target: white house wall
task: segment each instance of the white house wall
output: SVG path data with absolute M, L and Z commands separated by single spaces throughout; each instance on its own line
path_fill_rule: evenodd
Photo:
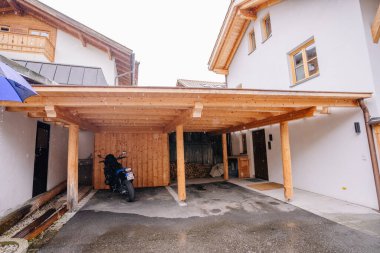
M 32 197 L 33 181 L 37 120 L 31 119 L 25 115 L 20 113 L 12 113 L 4 112 L 0 106 L 0 159 L 2 162 L 0 169 L 0 176 L 2 179 L 0 186 L 0 217 L 10 210 L 23 203 Z M 67 171 L 67 140 L 68 132 L 66 128 L 51 125 L 50 140 L 49 165 L 48 174 L 47 188 L 50 189 L 66 179 Z
M 289 124 L 290 134 L 290 141 L 294 187 L 313 192 L 374 208 L 378 207 L 371 163 L 364 125 L 362 118 L 362 114 L 360 110 L 341 109 L 335 109 L 331 115 L 321 115 L 313 118 L 296 121 Z M 281 146 L 279 125 L 274 125 L 266 128 L 266 140 L 271 133 L 273 138 L 271 151 L 267 148 L 269 180 L 283 184 L 282 169 Z M 359 120 L 362 129 L 360 134 L 355 134 L 353 122 Z
M 80 159 L 84 159 L 88 158 L 92 153 L 93 156 L 94 152 L 94 133 L 87 131 L 80 131 L 79 134 L 79 139 L 78 154 L 78 158 Z
M 310 0 L 306 1 L 286 0 L 258 13 L 257 21 L 250 24 L 237 51 L 229 69 L 228 85 L 232 88 L 240 84 L 245 88 L 254 88 L 284 90 L 290 89 L 291 79 L 287 53 L 294 49 L 305 41 L 314 36 L 317 50 L 320 75 L 315 78 L 292 88 L 292 90 L 345 91 L 373 91 L 371 70 L 362 22 L 359 0 L 338 0 L 332 1 Z M 262 44 L 261 27 L 261 19 L 268 13 L 270 14 L 272 29 L 272 36 Z M 254 27 L 257 49 L 248 56 L 248 34 Z
M 68 132 L 67 128 L 51 125 L 50 131 L 49 150 L 48 175 L 47 186 L 47 190 L 51 189 L 63 181 L 67 178 L 67 170 L 68 138 Z
M 371 66 L 371 72 L 373 76 L 374 85 L 376 93 L 374 95 L 374 100 L 376 101 L 377 109 L 371 107 L 372 111 L 371 112 L 372 116 L 380 116 L 380 96 L 377 94 L 380 94 L 380 43 L 374 43 L 371 33 L 371 26 L 374 20 L 376 12 L 380 4 L 380 0 L 360 0 L 362 13 L 363 21 L 362 25 L 365 32 L 365 36 L 368 49 Z
M 115 76 L 116 76 L 114 59 L 110 60 L 107 52 L 101 50 L 96 48 L 89 44 L 84 48 L 81 41 L 74 37 L 58 29 L 57 34 L 57 38 L 55 60 L 56 63 L 94 67 L 100 67 L 103 71 L 106 80 L 109 85 L 114 85 Z
M 92 67 L 100 67 L 102 70 L 108 85 L 114 85 L 115 81 L 116 71 L 114 58 L 110 60 L 107 52 L 101 50 L 88 43 L 85 48 L 80 40 L 61 30 L 57 30 L 57 37 L 54 63 L 61 64 L 74 65 Z M 6 51 L 0 51 L 0 54 L 10 59 L 44 62 L 49 62 L 45 56 L 41 54 L 25 53 Z
M 372 62 L 376 60 L 378 65 L 372 65 L 369 55 L 379 50 L 379 47 L 368 49 L 368 33 L 364 28 L 362 10 L 359 0 L 343 0 L 329 1 L 311 0 L 307 1 L 286 0 L 259 13 L 256 23 L 251 23 L 238 49 L 229 69 L 227 80 L 228 86 L 232 88 L 240 84 L 245 88 L 285 90 L 326 91 L 375 91 L 374 80 L 380 79 L 379 69 L 380 53 L 372 57 Z M 294 187 L 374 208 L 378 206 L 362 111 L 358 108 L 332 109 L 330 115 L 323 115 L 290 123 L 290 137 Z M 292 87 L 287 53 L 313 36 L 316 44 L 320 75 L 299 85 Z M 265 127 L 267 142 L 269 133 L 273 135 L 272 150 L 267 149 L 269 180 L 282 184 L 282 167 L 279 125 Z M 262 44 L 260 19 L 269 12 L 270 13 L 273 35 Z M 248 33 L 255 27 L 257 49 L 248 56 Z M 366 101 L 372 113 L 376 117 L 378 107 L 376 98 Z M 247 151 L 251 161 L 251 174 L 254 175 L 253 154 L 252 149 Z M 360 122 L 361 134 L 356 134 L 354 130 L 354 122 Z M 253 144 L 248 142 L 252 137 L 247 135 L 247 146 Z M 366 9 L 375 4 L 366 2 Z

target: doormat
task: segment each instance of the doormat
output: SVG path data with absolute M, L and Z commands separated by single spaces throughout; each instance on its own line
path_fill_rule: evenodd
M 244 180 L 246 180 L 252 182 L 265 182 L 267 181 L 259 178 L 248 178 Z
M 248 187 L 261 191 L 277 189 L 283 188 L 283 185 L 281 184 L 270 182 L 268 183 L 262 183 L 252 184 L 248 185 Z

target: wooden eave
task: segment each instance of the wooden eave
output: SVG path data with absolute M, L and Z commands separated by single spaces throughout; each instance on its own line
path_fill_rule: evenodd
M 133 52 L 132 50 L 101 34 L 67 16 L 40 2 L 35 0 L 12 0 L 12 3 L 20 9 L 19 12 L 30 15 L 42 21 L 60 29 L 79 39 L 85 47 L 88 44 L 108 53 L 110 58 L 115 58 L 115 61 L 118 74 L 122 74 L 131 70 L 131 59 Z M 130 74 L 119 78 L 119 83 L 124 84 L 131 84 Z
M 228 70 L 231 62 L 250 23 L 252 21 L 256 20 L 257 12 L 272 5 L 279 3 L 281 0 L 240 0 L 232 1 L 229 8 L 219 34 L 212 53 L 209 62 L 209 69 L 219 74 L 228 74 Z
M 380 4 L 375 15 L 374 20 L 371 26 L 371 32 L 373 40 L 374 43 L 378 43 L 380 38 Z
M 366 92 L 350 93 L 328 92 L 311 92 L 260 90 L 227 89 L 189 88 L 133 87 L 96 87 L 64 86 L 35 86 L 38 96 L 28 98 L 24 103 L 8 102 L 4 101 L 0 102 L 0 106 L 6 106 L 6 110 L 10 112 L 25 112 L 30 117 L 37 118 L 62 125 L 78 124 L 81 128 L 97 132 L 169 132 L 174 131 L 176 125 L 183 125 L 186 132 L 204 132 L 225 133 L 258 127 L 313 116 L 318 107 L 358 107 L 358 100 L 371 97 L 371 93 Z

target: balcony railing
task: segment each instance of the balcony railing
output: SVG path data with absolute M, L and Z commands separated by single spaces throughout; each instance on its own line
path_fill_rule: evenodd
M 31 35 L 19 34 L 7 32 L 0 32 L 0 50 L 5 50 L 19 52 L 33 53 L 37 53 L 44 54 L 47 59 L 52 62 L 54 61 L 55 51 L 54 47 L 48 38 L 39 36 Z

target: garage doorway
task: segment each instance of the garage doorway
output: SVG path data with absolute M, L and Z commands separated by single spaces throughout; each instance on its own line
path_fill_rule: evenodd
M 253 150 L 254 159 L 255 173 L 255 177 L 258 178 L 265 180 L 269 180 L 268 173 L 267 157 L 266 148 L 265 131 L 266 130 L 263 129 L 255 131 L 252 132 Z
M 50 125 L 41 122 L 37 122 L 36 142 L 35 149 L 35 161 L 34 165 L 33 188 L 33 197 L 44 192 L 46 192 L 47 188 L 48 161 L 49 153 Z

